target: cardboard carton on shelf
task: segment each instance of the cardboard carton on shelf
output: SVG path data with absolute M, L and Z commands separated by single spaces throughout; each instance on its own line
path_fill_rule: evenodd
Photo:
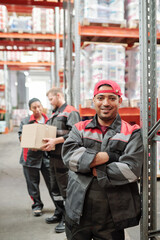
M 23 126 L 21 142 L 21 147 L 24 148 L 39 149 L 44 145 L 43 138 L 55 138 L 56 136 L 56 129 L 58 129 L 54 126 L 51 126 L 43 124 L 39 124 L 35 123 L 36 124 L 28 124 Z

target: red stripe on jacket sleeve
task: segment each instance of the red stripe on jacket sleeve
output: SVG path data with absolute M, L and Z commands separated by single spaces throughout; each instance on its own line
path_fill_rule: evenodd
M 23 148 L 23 156 L 25 163 L 27 160 L 27 158 L 28 148 Z

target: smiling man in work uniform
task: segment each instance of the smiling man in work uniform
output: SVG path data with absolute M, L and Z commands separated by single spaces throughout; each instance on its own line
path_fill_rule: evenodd
M 134 226 L 139 224 L 140 214 L 140 197 L 137 182 L 141 173 L 143 158 L 143 147 L 140 127 L 136 124 L 132 126 L 128 123 L 122 120 L 118 112 L 120 106 L 122 102 L 122 95 L 120 87 L 116 82 L 109 80 L 103 80 L 95 84 L 93 101 L 95 108 L 96 114 L 92 120 L 88 120 L 75 124 L 63 145 L 62 154 L 64 163 L 69 169 L 69 178 L 67 190 L 67 195 L 65 207 L 66 211 L 66 234 L 68 240 L 119 240 L 124 240 L 124 229 L 130 227 Z

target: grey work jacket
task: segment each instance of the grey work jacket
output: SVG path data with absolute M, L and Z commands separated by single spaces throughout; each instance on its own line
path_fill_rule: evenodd
M 67 105 L 65 102 L 62 106 L 55 111 L 47 122 L 48 125 L 56 126 L 57 128 L 57 133 L 56 137 L 62 137 L 65 139 L 67 138 L 70 131 L 73 125 L 81 120 L 80 117 L 79 113 L 73 106 Z M 58 144 L 57 143 L 55 150 L 50 152 L 50 156 L 52 157 L 61 158 L 61 155 L 62 143 Z
M 40 169 L 42 165 L 42 163 L 47 167 L 49 167 L 49 160 L 48 155 L 44 152 L 40 150 L 36 151 L 32 151 L 31 149 L 23 148 L 22 151 L 20 158 L 20 164 L 22 164 L 24 166 L 36 168 Z M 33 113 L 32 115 L 27 117 L 23 119 L 22 120 L 18 131 L 19 139 L 22 134 L 23 125 L 29 124 L 33 124 L 37 122 L 35 119 Z M 45 120 L 45 123 L 48 119 L 47 117 L 43 112 L 42 114 Z
M 136 225 L 139 223 L 140 215 L 140 198 L 138 188 L 137 181 L 140 176 L 142 167 L 143 157 L 143 147 L 141 135 L 141 131 L 138 125 L 133 125 L 133 126 L 122 120 L 118 114 L 114 122 L 113 122 L 104 136 L 97 122 L 97 115 L 92 120 L 88 120 L 75 125 L 63 145 L 62 153 L 64 164 L 70 169 L 69 174 L 69 178 L 67 190 L 67 197 L 65 206 L 67 215 L 75 222 L 78 224 L 83 213 L 83 207 L 87 191 L 88 191 L 93 178 L 92 172 L 90 168 L 91 163 L 98 152 L 107 152 L 109 155 L 109 161 L 105 164 L 96 167 L 97 173 L 97 178 L 100 188 L 104 189 L 106 193 L 106 199 L 108 199 L 109 204 L 113 221 L 116 229 L 122 229 Z

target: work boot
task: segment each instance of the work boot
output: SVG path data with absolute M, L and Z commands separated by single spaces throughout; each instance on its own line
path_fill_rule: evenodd
M 62 219 L 59 224 L 55 227 L 55 232 L 57 233 L 61 233 L 65 232 L 65 221 Z
M 36 217 L 38 217 L 42 215 L 42 210 L 40 209 L 35 209 L 37 210 L 33 210 L 33 215 Z
M 49 224 L 57 223 L 61 221 L 62 217 L 61 215 L 53 215 L 53 216 L 45 219 L 46 223 Z

